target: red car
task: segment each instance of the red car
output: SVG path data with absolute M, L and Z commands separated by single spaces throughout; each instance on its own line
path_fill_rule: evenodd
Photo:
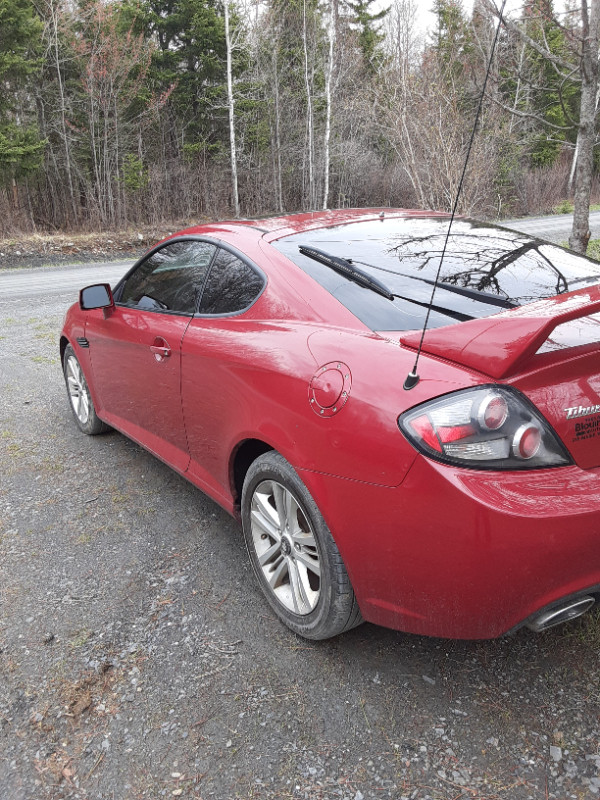
M 539 631 L 585 612 L 600 594 L 600 264 L 552 245 L 502 228 L 466 220 L 455 220 L 435 294 L 431 297 L 449 222 L 447 215 L 389 209 L 325 211 L 271 219 L 209 224 L 190 228 L 160 243 L 139 260 L 113 290 L 106 284 L 87 287 L 66 316 L 60 346 L 68 393 L 77 424 L 88 435 L 115 427 L 170 465 L 241 521 L 252 564 L 269 604 L 284 623 L 302 636 L 320 640 L 366 621 L 417 634 L 470 639 L 496 637 L 524 625 Z M 430 305 L 416 385 L 406 388 Z

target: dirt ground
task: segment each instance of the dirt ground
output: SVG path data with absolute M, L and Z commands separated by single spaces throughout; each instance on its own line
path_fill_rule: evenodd
M 285 630 L 270 613 L 253 578 L 237 524 L 211 501 L 153 457 L 115 432 L 92 438 L 78 432 L 68 407 L 58 356 L 58 337 L 64 309 L 75 299 L 55 289 L 57 271 L 48 271 L 44 292 L 6 296 L 0 287 L 0 794 L 1 800 L 153 800 L 171 798 L 290 800 L 583 800 L 600 797 L 600 621 L 596 615 L 540 635 L 526 631 L 492 642 L 456 642 L 422 638 L 364 625 L 332 641 L 310 643 Z
M 144 226 L 122 231 L 63 234 L 31 234 L 0 239 L 0 268 L 26 268 L 75 263 L 130 259 L 135 260 L 149 248 L 169 235 L 183 228 L 197 223 L 193 221 L 178 221 L 171 225 L 155 226 Z

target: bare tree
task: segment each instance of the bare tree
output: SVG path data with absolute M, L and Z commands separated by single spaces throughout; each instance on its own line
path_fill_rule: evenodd
M 312 210 L 315 206 L 314 152 L 314 123 L 313 112 L 312 91 L 309 67 L 308 40 L 308 33 L 306 0 L 303 0 L 303 43 L 304 65 L 304 79 L 306 95 L 306 109 L 307 141 L 306 154 L 308 161 L 308 208 Z
M 502 21 L 506 28 L 530 48 L 552 64 L 558 76 L 566 82 L 579 84 L 580 109 L 578 119 L 575 123 L 577 130 L 577 138 L 575 152 L 576 162 L 574 172 L 574 207 L 573 224 L 569 245 L 575 251 L 585 253 L 590 238 L 589 221 L 589 210 L 593 171 L 593 150 L 596 135 L 595 124 L 598 105 L 598 95 L 600 60 L 600 0 L 580 0 L 579 11 L 580 24 L 578 28 L 570 27 L 567 40 L 568 50 L 567 54 L 553 52 L 545 39 L 535 39 L 528 34 L 526 27 L 502 14 Z M 501 16 L 500 8 L 494 0 L 484 0 L 487 8 L 497 17 Z M 516 110 L 516 104 L 511 113 L 522 116 L 536 116 Z M 537 115 L 535 119 L 548 126 L 548 121 Z M 561 24 L 554 14 L 552 21 L 557 25 Z
M 239 218 L 240 212 L 238 185 L 238 175 L 236 149 L 235 116 L 235 100 L 233 92 L 232 63 L 232 53 L 234 45 L 232 41 L 230 28 L 229 5 L 228 0 L 225 0 L 224 7 L 226 50 L 227 65 L 226 66 L 229 125 L 230 154 L 232 190 L 235 216 Z
M 75 190 L 73 174 L 73 165 L 74 161 L 71 150 L 71 135 L 67 127 L 68 100 L 63 77 L 63 62 L 65 55 L 61 50 L 61 25 L 65 13 L 62 0 L 41 0 L 37 5 L 38 12 L 44 21 L 44 39 L 46 46 L 45 61 L 51 65 L 55 77 L 58 97 L 58 130 L 64 158 L 63 162 L 69 197 L 70 212 L 74 224 L 78 222 L 78 209 L 75 197 Z M 41 101 L 46 103 L 46 98 L 42 96 Z
M 328 34 L 328 58 L 325 73 L 325 100 L 326 104 L 325 129 L 323 147 L 323 174 L 324 178 L 323 199 L 323 210 L 328 209 L 329 195 L 330 144 L 331 134 L 332 96 L 333 81 L 335 66 L 335 54 L 338 17 L 338 0 L 330 0 L 329 5 Z

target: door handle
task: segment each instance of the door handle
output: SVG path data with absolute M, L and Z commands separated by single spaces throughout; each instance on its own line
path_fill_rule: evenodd
M 162 339 L 157 337 L 154 344 L 150 346 L 150 350 L 153 354 L 156 360 L 160 361 L 171 356 L 171 349 L 166 341 Z

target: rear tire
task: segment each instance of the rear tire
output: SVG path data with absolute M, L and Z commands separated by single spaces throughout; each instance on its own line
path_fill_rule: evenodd
M 90 392 L 82 369 L 70 343 L 65 349 L 63 357 L 63 369 L 67 391 L 73 415 L 80 430 L 89 435 L 97 435 L 110 429 L 97 415 Z
M 251 562 L 261 587 L 271 607 L 280 620 L 293 631 L 306 638 L 316 640 L 329 638 L 361 624 L 362 618 L 343 560 L 317 505 L 293 468 L 280 454 L 270 451 L 257 458 L 250 467 L 244 482 L 241 505 L 243 531 Z

